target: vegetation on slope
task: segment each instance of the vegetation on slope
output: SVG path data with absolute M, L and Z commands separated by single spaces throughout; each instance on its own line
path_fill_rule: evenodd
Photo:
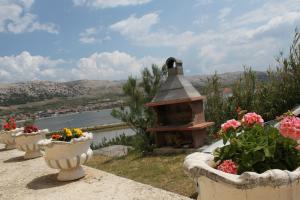
M 263 82 L 259 81 L 256 76 L 256 73 L 251 70 L 251 68 L 246 68 L 242 77 L 232 85 L 232 96 L 225 98 L 223 97 L 222 92 L 224 85 L 221 84 L 220 79 L 217 74 L 208 79 L 208 83 L 205 88 L 205 93 L 207 97 L 206 106 L 206 119 L 212 121 L 216 122 L 215 126 L 211 129 L 211 133 L 215 133 L 222 123 L 227 120 L 233 118 L 237 118 L 237 109 L 243 109 L 256 112 L 262 115 L 265 120 L 271 120 L 300 104 L 300 33 L 296 31 L 295 36 L 288 55 L 284 57 L 282 52 L 277 59 L 277 65 L 275 70 L 268 70 L 268 82 Z

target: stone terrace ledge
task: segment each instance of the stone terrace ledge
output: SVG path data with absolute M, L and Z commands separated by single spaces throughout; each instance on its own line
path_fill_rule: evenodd
M 29 160 L 23 160 L 23 152 L 16 150 L 4 150 L 2 145 L 0 143 L 0 199 L 3 200 L 81 200 L 88 200 L 140 200 L 190 200 L 189 198 L 143 184 L 124 178 L 113 175 L 99 170 L 84 166 L 87 176 L 77 181 L 69 182 L 60 182 L 56 181 L 57 171 L 49 168 L 45 163 L 44 158 L 40 158 Z

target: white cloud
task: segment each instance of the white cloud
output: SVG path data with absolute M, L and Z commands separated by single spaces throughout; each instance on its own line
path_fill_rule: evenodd
M 196 0 L 196 4 L 195 2 L 194 7 L 205 6 L 210 4 L 213 3 L 213 0 Z
M 249 31 L 248 34 L 249 37 L 252 38 L 259 35 L 267 33 L 271 31 L 273 31 L 279 28 L 281 29 L 284 26 L 292 26 L 297 24 L 297 22 L 300 22 L 300 12 L 289 12 L 280 16 L 275 16 L 273 17 L 268 21 L 264 24 L 256 28 Z
M 97 29 L 98 28 L 93 27 L 85 29 L 83 32 L 82 31 L 79 35 L 79 41 L 84 44 L 102 43 L 102 42 L 106 41 L 111 40 L 111 38 L 108 34 L 103 31 L 101 27 Z M 100 35 L 102 34 L 101 33 L 105 35 L 101 36 Z
M 224 44 L 221 39 L 213 43 L 204 45 L 200 48 L 198 60 L 199 60 L 198 65 L 201 66 L 201 72 L 206 74 L 210 74 L 216 71 L 223 73 L 223 72 L 242 71 L 243 69 L 243 65 L 251 66 L 253 69 L 262 71 L 267 69 L 271 65 L 275 64 L 274 56 L 278 53 L 281 43 L 275 39 L 271 38 L 262 38 L 264 39 L 254 41 L 247 43 L 234 43 Z
M 63 70 L 58 67 L 67 62 L 61 59 L 54 60 L 47 57 L 39 56 L 40 55 L 35 56 L 31 55 L 28 51 L 23 51 L 18 55 L 6 56 L 0 57 L 0 78 L 1 82 L 15 82 L 19 81 L 40 80 L 57 80 L 63 73 L 60 72 Z
M 267 1 L 265 1 L 265 3 L 261 6 L 255 9 L 249 11 L 231 21 L 233 27 L 238 26 L 247 26 L 255 24 L 265 23 L 273 18 L 283 15 L 285 15 L 291 12 L 300 12 L 300 1 L 296 0 L 284 0 L 286 1 L 277 0 L 269 1 L 271 0 Z
M 151 67 L 152 64 L 156 64 L 160 66 L 164 63 L 162 59 L 149 56 L 138 58 L 127 53 L 118 51 L 108 52 L 96 52 L 87 57 L 80 58 L 79 60 L 70 62 L 62 59 L 51 59 L 51 58 L 38 55 L 31 55 L 28 51 L 24 51 L 17 55 L 6 56 L 0 57 L 0 82 L 18 82 L 36 80 L 65 81 L 81 79 L 99 80 L 116 80 L 127 79 L 128 75 L 139 76 L 142 69 L 146 67 Z M 72 68 L 69 66 L 75 66 Z
M 126 79 L 130 75 L 134 76 L 138 76 L 143 68 L 151 66 L 151 64 L 155 63 L 160 64 L 159 59 L 151 57 L 144 57 L 139 59 L 127 53 L 118 51 L 112 52 L 97 52 L 88 57 L 82 58 L 77 62 L 77 67 L 72 69 L 73 78 L 74 76 L 77 79 L 91 79 L 98 80 L 96 79 L 107 80 L 111 79 L 115 80 L 122 79 Z
M 226 17 L 231 13 L 232 9 L 229 7 L 224 7 L 226 8 L 222 8 L 219 12 L 219 17 L 218 15 L 219 20 L 223 21 L 223 19 L 224 21 Z
M 157 24 L 159 20 L 159 17 L 157 13 L 150 13 L 138 18 L 133 15 L 128 18 L 124 20 L 119 21 L 109 27 L 113 30 L 118 31 L 123 35 L 127 36 L 132 34 L 139 35 L 144 35 L 149 33 L 150 29 L 153 25 Z
M 175 30 L 171 31 L 165 28 L 159 28 L 160 22 L 160 18 L 159 13 L 150 13 L 139 17 L 132 15 L 128 18 L 115 23 L 110 26 L 111 30 L 117 31 L 134 45 L 150 47 L 175 47 L 181 56 L 185 51 L 187 57 L 191 57 L 190 53 L 197 52 L 198 59 L 195 61 L 201 70 L 213 72 L 217 69 L 225 70 L 218 67 L 227 64 L 239 68 L 244 64 L 252 64 L 260 69 L 267 68 L 266 63 L 272 63 L 275 57 L 278 53 L 290 40 L 294 29 L 300 21 L 300 0 L 288 0 L 284 1 L 278 0 L 265 1 L 261 6 L 244 11 L 243 14 L 236 16 L 231 7 L 225 7 L 219 10 L 218 17 L 219 21 L 218 25 L 208 30 L 201 32 L 196 32 L 191 30 L 187 30 L 179 32 Z M 203 25 L 209 16 L 192 21 L 194 24 Z M 213 2 L 210 0 L 200 0 L 195 4 L 200 5 L 206 5 Z M 248 55 L 252 59 L 245 59 L 244 55 Z M 264 55 L 265 59 L 259 55 Z M 258 60 L 261 62 L 252 62 Z
M 216 69 L 220 72 L 242 70 L 244 64 L 250 66 L 258 70 L 266 70 L 274 61 L 274 57 L 291 41 L 294 28 L 300 23 L 300 1 L 296 0 L 291 0 L 283 1 L 275 0 L 273 1 L 264 1 L 263 5 L 252 9 L 250 8 L 238 15 L 229 9 L 220 9 L 220 22 L 207 31 L 197 32 L 190 30 L 182 30 L 180 33 L 177 28 L 170 30 L 170 27 L 166 28 L 160 28 L 160 15 L 156 12 L 149 13 L 142 16 L 132 15 L 111 25 L 108 29 L 118 32 L 133 44 L 144 47 L 173 47 L 177 53 L 171 52 L 177 55 L 183 60 L 186 66 L 193 66 L 195 71 L 202 73 L 213 73 Z M 126 79 L 128 75 L 138 75 L 143 67 L 147 67 L 154 63 L 161 64 L 164 59 L 149 57 L 137 57 L 132 54 L 119 51 L 111 52 L 96 52 L 89 56 L 84 57 L 73 63 L 74 68 L 66 71 L 59 67 L 64 63 L 46 57 L 36 56 L 31 56 L 28 52 L 24 52 L 16 56 L 0 57 L 0 80 L 5 81 L 10 81 L 33 78 L 38 79 L 56 80 L 56 76 L 66 80 L 73 79 Z M 91 43 L 100 42 L 107 36 L 107 32 L 98 27 L 92 27 L 83 31 L 79 36 L 80 43 Z M 31 7 L 33 1 L 27 0 L 23 0 L 19 7 L 27 12 Z M 26 30 L 30 30 L 25 22 L 33 20 L 29 15 L 27 20 L 19 25 L 19 29 L 22 30 L 24 25 Z M 7 32 L 9 27 L 1 24 L 3 16 L 0 11 L 0 33 L 3 26 Z M 19 9 L 12 9 L 8 13 L 19 16 L 15 13 Z M 23 74 L 30 69 L 32 72 L 25 78 Z M 18 73 L 16 68 L 20 68 Z M 48 65 L 53 67 L 45 67 Z
M 38 21 L 38 17 L 36 15 L 32 14 L 30 10 L 34 2 L 34 0 L 4 0 L 0 1 L 0 32 L 11 32 L 16 34 L 26 32 L 41 31 L 45 31 L 51 33 L 57 34 L 58 33 L 58 29 L 56 25 L 52 23 L 41 23 Z
M 89 7 L 98 9 L 111 8 L 122 6 L 127 6 L 140 5 L 145 4 L 150 2 L 152 0 L 73 0 L 74 5 L 77 6 L 87 6 Z
M 234 13 L 228 17 L 228 14 L 232 11 L 222 9 L 219 16 L 220 22 L 220 26 L 213 30 L 206 32 L 209 37 L 204 40 L 198 40 L 198 57 L 197 61 L 198 65 L 198 70 L 204 73 L 212 73 L 216 70 L 220 72 L 243 70 L 243 65 L 251 66 L 257 70 L 266 70 L 270 65 L 275 66 L 275 58 L 283 48 L 287 46 L 291 41 L 294 29 L 300 22 L 300 1 L 294 0 L 281 1 L 275 0 L 273 1 L 267 1 L 259 7 L 250 10 L 241 15 L 234 17 Z M 203 32 L 196 35 L 203 35 Z
M 136 45 L 145 46 L 159 46 L 176 47 L 181 50 L 184 50 L 193 44 L 200 39 L 196 36 L 194 32 L 190 31 L 187 31 L 177 34 L 167 30 L 163 30 L 153 31 L 151 30 L 154 25 L 158 24 L 159 20 L 159 15 L 156 13 L 149 13 L 139 18 L 133 15 L 128 18 L 115 23 L 110 26 L 111 29 L 120 33 L 120 34 L 134 42 Z
M 194 19 L 192 23 L 195 25 L 203 25 L 207 23 L 209 19 L 209 16 L 207 15 L 202 15 L 198 17 L 199 18 Z

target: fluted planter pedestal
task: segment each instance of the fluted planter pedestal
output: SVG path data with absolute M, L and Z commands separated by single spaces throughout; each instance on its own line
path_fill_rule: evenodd
M 89 161 L 93 154 L 93 152 L 90 148 L 90 143 L 92 139 L 92 133 L 86 133 L 83 133 L 83 136 L 79 138 L 74 138 L 69 142 L 59 141 L 55 141 L 51 139 L 46 139 L 39 142 L 39 146 L 45 149 L 45 154 L 44 158 L 48 166 L 55 169 L 59 169 L 60 171 L 57 177 L 58 181 L 69 181 L 79 179 L 85 176 L 85 173 L 81 165 Z
M 69 169 L 61 169 L 58 175 L 57 179 L 61 181 L 67 181 L 79 179 L 85 176 L 85 173 L 82 167 L 83 166 L 77 166 L 77 167 Z
M 218 170 L 214 168 L 215 164 L 213 160 L 213 155 L 197 152 L 187 156 L 184 162 L 184 171 L 196 182 L 198 193 L 198 200 L 299 200 L 300 194 L 300 167 L 293 171 L 281 170 L 277 169 L 269 170 L 261 174 L 253 172 L 245 172 L 240 175 L 229 174 Z
M 5 147 L 6 150 L 11 150 L 16 148 L 16 145 L 14 144 L 6 144 Z
M 15 137 L 14 139 L 13 135 L 23 130 L 23 128 L 16 128 L 16 129 L 8 131 L 1 131 L 0 134 L 0 143 L 6 144 L 5 145 L 5 149 L 8 150 L 14 149 L 16 148 Z
M 43 129 L 45 130 L 40 130 L 36 132 L 28 133 L 23 133 L 23 131 L 19 132 L 14 135 L 17 149 L 18 149 L 25 152 L 24 159 L 31 159 L 43 156 L 41 149 L 38 145 L 38 142 L 43 139 L 45 139 L 45 135 L 50 132 L 47 130 L 49 129 Z

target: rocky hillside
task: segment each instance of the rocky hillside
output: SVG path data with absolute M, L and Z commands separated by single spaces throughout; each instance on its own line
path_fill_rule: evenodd
M 101 81 L 77 80 L 79 81 L 61 82 L 40 81 L 24 82 L 8 84 L 0 84 L 0 105 L 12 105 L 21 104 L 29 102 L 40 101 L 57 97 L 67 97 L 90 96 L 95 96 L 111 94 L 121 94 L 121 87 L 124 83 L 121 81 Z
M 29 102 L 40 101 L 60 97 L 68 97 L 91 96 L 116 95 L 120 95 L 122 92 L 122 86 L 124 83 L 124 81 L 114 81 L 92 80 L 77 80 L 79 81 L 61 82 L 37 81 L 28 82 L 24 82 L 9 84 L 0 84 L 0 106 L 21 104 Z M 220 74 L 221 81 L 226 85 L 229 85 L 240 78 L 243 72 L 234 72 L 232 73 L 228 73 Z M 192 83 L 195 87 L 201 89 L 205 84 L 207 80 L 211 75 L 196 75 L 194 76 L 189 76 L 187 77 Z M 257 76 L 259 80 L 265 81 L 267 78 L 266 72 L 257 72 Z

